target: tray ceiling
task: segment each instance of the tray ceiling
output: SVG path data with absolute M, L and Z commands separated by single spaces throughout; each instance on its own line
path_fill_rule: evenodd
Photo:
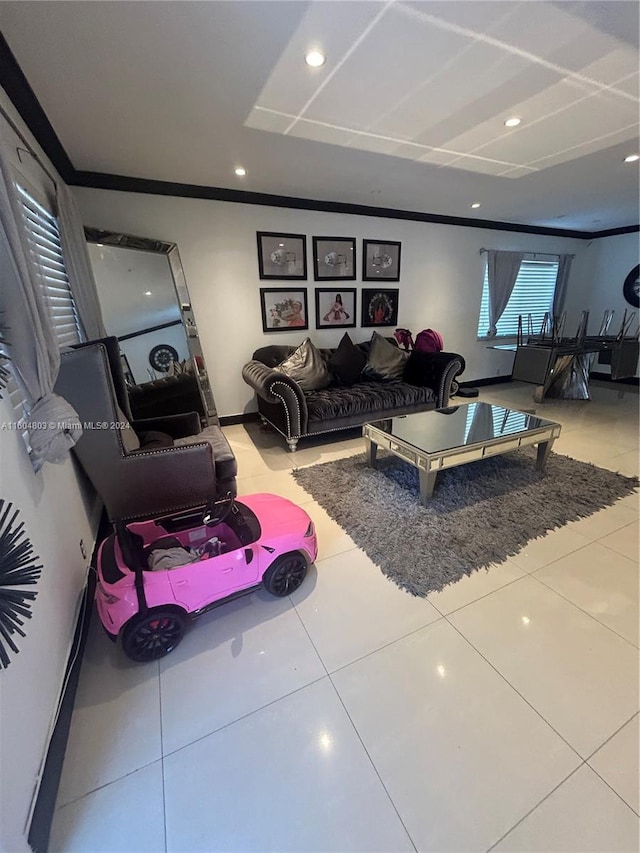
M 638 150 L 638 4 L 634 2 L 309 2 L 114 2 L 0 2 L 0 27 L 76 169 L 434 213 L 595 230 L 638 223 L 638 167 L 622 160 Z M 326 65 L 312 70 L 304 64 L 304 54 L 315 45 L 327 53 Z M 503 122 L 514 115 L 523 121 L 511 130 Z M 240 164 L 248 170 L 241 180 L 232 171 Z

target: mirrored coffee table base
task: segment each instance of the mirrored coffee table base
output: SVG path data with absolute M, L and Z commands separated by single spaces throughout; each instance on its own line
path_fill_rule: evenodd
M 415 467 L 419 473 L 421 503 L 426 504 L 433 495 L 439 471 L 517 450 L 528 446 L 537 445 L 537 469 L 543 472 L 555 439 L 560 435 L 561 425 L 527 413 L 479 402 L 443 410 L 437 410 L 365 424 L 362 431 L 366 441 L 366 456 L 369 467 L 375 467 L 377 447 L 381 447 Z

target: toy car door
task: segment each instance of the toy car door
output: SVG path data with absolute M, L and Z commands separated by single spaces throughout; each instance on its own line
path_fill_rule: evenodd
M 191 612 L 199 609 L 234 592 L 258 583 L 258 561 L 251 547 L 237 549 L 221 555 L 198 561 L 170 571 L 169 578 L 175 601 Z

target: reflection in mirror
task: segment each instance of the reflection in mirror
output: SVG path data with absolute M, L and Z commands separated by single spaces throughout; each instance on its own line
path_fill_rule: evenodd
M 107 334 L 118 337 L 125 378 L 130 387 L 130 401 L 135 418 L 141 418 L 197 410 L 204 423 L 217 423 L 216 410 L 179 254 L 176 244 L 88 228 L 84 228 Z

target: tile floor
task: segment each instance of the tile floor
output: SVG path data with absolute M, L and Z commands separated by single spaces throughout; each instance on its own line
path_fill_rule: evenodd
M 291 598 L 276 600 L 260 592 L 228 604 L 202 619 L 173 654 L 158 664 L 133 665 L 102 636 L 94 619 L 82 671 L 51 839 L 51 851 L 456 851 L 637 851 L 639 847 L 638 738 L 639 727 L 638 640 L 638 494 L 529 544 L 517 556 L 424 599 L 413 598 L 388 581 L 361 550 L 292 479 L 289 469 L 362 451 L 359 437 L 287 453 L 278 438 L 251 425 L 225 429 L 240 463 L 239 492 L 271 491 L 302 503 L 318 525 L 320 557 L 302 587 Z M 554 450 L 628 474 L 638 474 L 638 395 L 631 390 L 619 399 L 616 388 L 595 385 L 592 402 L 557 402 L 535 407 L 564 426 Z M 483 399 L 531 409 L 531 387 L 513 383 L 483 389 Z

